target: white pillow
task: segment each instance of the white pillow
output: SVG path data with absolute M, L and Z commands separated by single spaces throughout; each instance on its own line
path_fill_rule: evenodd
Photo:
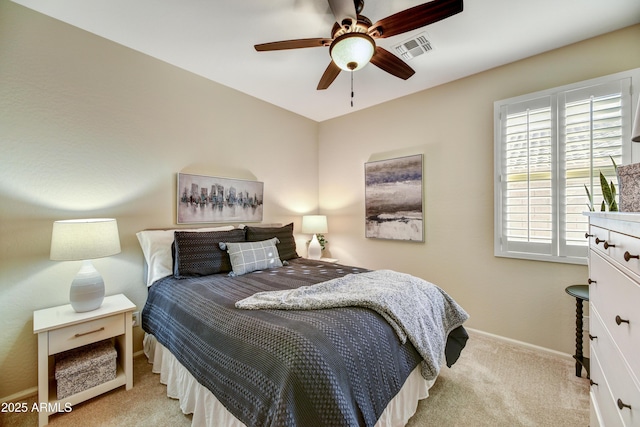
M 173 274 L 173 259 L 171 250 L 171 246 L 174 240 L 174 231 L 181 231 L 203 232 L 210 231 L 227 231 L 235 229 L 233 225 L 209 228 L 187 229 L 151 230 L 144 230 L 136 233 L 144 255 L 147 266 L 145 278 L 147 286 L 151 286 L 155 281 Z

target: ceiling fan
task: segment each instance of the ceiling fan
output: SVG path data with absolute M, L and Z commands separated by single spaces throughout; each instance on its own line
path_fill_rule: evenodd
M 416 72 L 402 60 L 385 49 L 376 45 L 375 39 L 385 38 L 405 33 L 439 21 L 461 12 L 463 8 L 463 0 L 434 0 L 391 15 L 372 24 L 369 18 L 360 14 L 364 6 L 364 0 L 327 0 L 336 21 L 331 32 L 331 38 L 312 38 L 288 40 L 254 45 L 257 52 L 315 47 L 329 47 L 332 60 L 319 81 L 317 90 L 327 89 L 333 82 L 342 70 L 353 71 L 360 69 L 370 62 L 388 73 L 405 80 Z

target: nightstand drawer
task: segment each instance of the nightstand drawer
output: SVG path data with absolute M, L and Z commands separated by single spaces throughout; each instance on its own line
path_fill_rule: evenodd
M 120 314 L 112 316 L 94 320 L 49 331 L 49 355 L 55 354 L 60 352 L 81 346 L 116 336 L 121 335 L 125 333 L 125 318 L 123 314 Z

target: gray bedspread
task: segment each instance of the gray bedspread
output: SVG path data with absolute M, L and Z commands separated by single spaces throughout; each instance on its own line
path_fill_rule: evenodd
M 306 310 L 356 306 L 373 309 L 385 318 L 394 329 L 403 343 L 408 338 L 423 358 L 421 371 L 424 378 L 430 381 L 437 376 L 445 358 L 445 348 L 448 334 L 468 319 L 468 315 L 449 295 L 436 285 L 414 276 L 390 270 L 379 270 L 357 274 L 350 274 L 313 285 L 290 290 L 259 292 L 236 303 L 236 308 L 249 309 L 273 309 Z
M 211 391 L 230 412 L 247 426 L 373 426 L 389 402 L 398 392 L 413 369 L 421 362 L 422 358 L 410 340 L 403 343 L 386 320 L 374 310 L 361 307 L 345 307 L 317 310 L 243 310 L 235 307 L 235 303 L 258 292 L 292 289 L 323 282 L 350 274 L 367 273 L 363 269 L 296 258 L 282 268 L 260 271 L 233 278 L 223 274 L 179 280 L 169 277 L 159 280 L 150 287 L 147 301 L 142 313 L 142 326 L 145 331 L 154 335 L 201 384 Z M 455 330 L 463 333 L 452 340 L 458 343 L 457 353 L 465 343 L 464 330 L 461 326 Z

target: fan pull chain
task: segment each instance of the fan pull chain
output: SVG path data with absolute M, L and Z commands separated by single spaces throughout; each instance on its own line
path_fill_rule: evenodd
M 353 108 L 354 103 L 353 102 L 354 98 L 353 81 L 353 76 L 354 72 L 352 71 L 351 71 L 351 107 Z

